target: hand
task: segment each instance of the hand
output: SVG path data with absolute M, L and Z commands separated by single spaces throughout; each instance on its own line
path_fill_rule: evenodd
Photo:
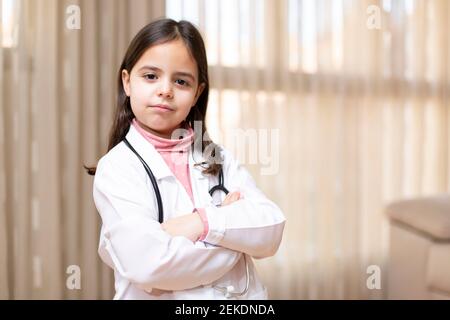
M 203 223 L 198 213 L 194 212 L 189 214 L 179 216 L 162 223 L 162 227 L 164 231 L 168 233 L 172 236 L 183 236 L 187 238 L 193 242 L 197 241 L 203 232 Z
M 234 191 L 236 192 L 231 192 L 227 194 L 221 205 L 222 206 L 228 205 L 242 198 L 242 197 L 239 191 Z
M 197 212 L 183 215 L 171 219 L 165 222 L 161 225 L 164 231 L 168 233 L 172 236 L 183 236 L 187 238 L 193 242 L 197 241 L 203 232 L 203 223 L 200 217 Z M 228 193 L 221 205 L 222 206 L 228 205 L 242 198 L 242 197 L 239 191 Z

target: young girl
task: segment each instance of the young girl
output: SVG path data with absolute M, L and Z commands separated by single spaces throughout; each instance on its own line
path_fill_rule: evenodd
M 197 29 L 190 22 L 162 19 L 146 25 L 133 39 L 121 64 L 118 79 L 118 102 L 109 142 L 108 153 L 101 158 L 96 168 L 89 168 L 89 174 L 95 174 L 93 190 L 94 200 L 103 222 L 100 236 L 99 253 L 102 260 L 115 271 L 115 299 L 267 299 L 267 290 L 258 277 L 251 259 L 269 257 L 275 254 L 282 238 L 285 219 L 279 208 L 258 189 L 249 173 L 223 148 L 211 142 L 208 138 L 205 123 L 209 89 L 207 61 L 203 40 Z

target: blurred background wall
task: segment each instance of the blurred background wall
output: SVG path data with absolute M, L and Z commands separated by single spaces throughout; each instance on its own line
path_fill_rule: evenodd
M 259 187 L 282 208 L 288 220 L 282 244 L 276 256 L 256 263 L 273 299 L 385 299 L 390 227 L 383 208 L 392 200 L 450 192 L 450 117 L 449 106 L 450 72 L 450 3 L 445 0 L 280 0 L 1 0 L 0 62 L 0 299 L 111 299 L 114 291 L 112 272 L 101 262 L 97 254 L 100 220 L 92 200 L 92 178 L 84 172 L 82 164 L 92 165 L 105 153 L 115 100 L 117 71 L 128 44 L 138 30 L 154 18 L 166 16 L 177 20 L 186 19 L 197 25 L 204 36 L 209 60 L 211 91 L 207 120 L 212 139 L 238 152 L 237 142 L 229 132 L 257 130 L 259 143 L 270 142 L 272 164 L 279 162 L 275 172 L 263 175 L 264 158 L 250 159 L 241 153 L 236 155 L 252 173 Z M 381 270 L 381 289 L 370 289 L 366 283 L 373 265 Z M 81 274 L 81 289 L 71 289 L 67 285 L 72 266 L 79 267 Z M 78 13 L 81 18 L 79 28 L 73 23 Z

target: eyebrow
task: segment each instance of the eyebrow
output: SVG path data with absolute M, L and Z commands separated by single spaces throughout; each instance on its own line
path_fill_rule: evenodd
M 191 73 L 187 72 L 178 71 L 173 74 L 175 75 L 184 76 L 188 77 L 192 79 L 192 81 L 195 81 L 195 78 Z M 140 71 L 146 69 L 152 70 L 154 71 L 161 72 L 163 71 L 159 68 L 154 66 L 148 65 L 146 65 L 142 67 L 137 71 Z

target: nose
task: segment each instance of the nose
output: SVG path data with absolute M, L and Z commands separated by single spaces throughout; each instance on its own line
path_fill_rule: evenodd
M 174 98 L 173 97 L 173 92 L 172 88 L 171 83 L 165 82 L 163 83 L 162 83 L 158 90 L 158 97 L 170 99 Z

